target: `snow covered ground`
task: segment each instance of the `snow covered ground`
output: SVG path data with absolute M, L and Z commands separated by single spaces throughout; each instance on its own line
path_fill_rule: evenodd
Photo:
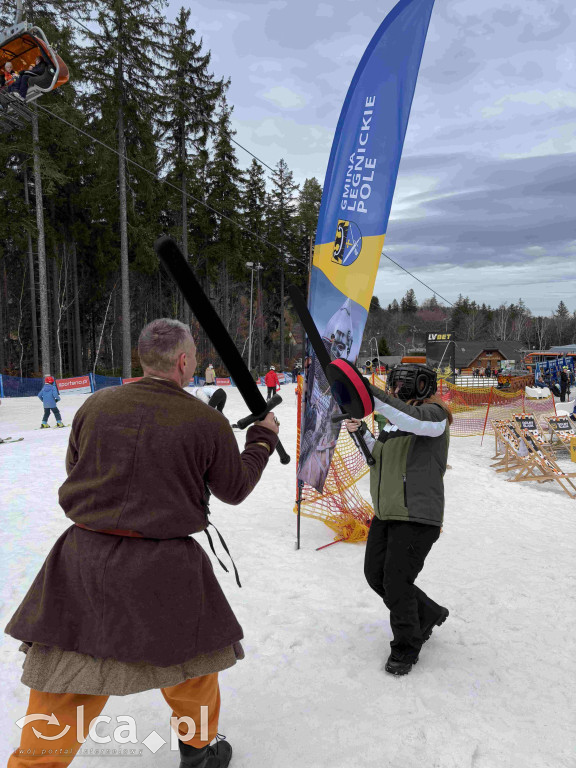
M 409 676 L 395 679 L 383 671 L 391 636 L 387 610 L 362 578 L 364 545 L 337 544 L 317 553 L 314 548 L 332 541 L 332 532 L 320 522 L 302 519 L 302 549 L 295 552 L 295 467 L 272 458 L 260 484 L 246 502 L 233 509 L 213 500 L 213 520 L 224 535 L 240 572 L 243 588 L 237 589 L 233 576 L 214 566 L 244 629 L 247 659 L 221 675 L 222 709 L 220 728 L 234 746 L 233 768 L 355 768 L 359 766 L 397 768 L 575 768 L 576 614 L 576 503 L 551 484 L 509 483 L 489 468 L 494 439 L 453 438 L 446 481 L 447 503 L 444 532 L 429 556 L 418 583 L 451 611 L 448 621 L 435 631 Z M 3 400 L 0 410 L 0 436 L 24 436 L 24 442 L 0 446 L 0 505 L 3 532 L 0 579 L 1 622 L 5 626 L 58 535 L 69 525 L 57 502 L 57 489 L 65 477 L 64 458 L 69 430 L 36 431 L 43 411 L 37 398 Z M 110 699 L 105 711 L 113 723 L 99 726 L 99 735 L 113 734 L 119 715 L 130 715 L 137 721 L 141 768 L 176 768 L 179 757 L 164 744 L 154 753 L 142 742 L 153 731 L 169 742 L 169 712 L 159 691 Z M 28 691 L 19 681 L 22 659 L 15 641 L 3 635 L 0 647 L 2 706 L 0 710 L 0 746 L 4 757 L 20 742 L 16 720 L 25 714 Z M 284 445 L 293 455 L 296 431 L 294 387 L 289 385 L 281 391 L 286 400 L 277 410 Z M 87 756 L 88 749 L 111 749 L 119 745 L 87 743 L 73 765 L 101 768 L 111 764 L 107 756 Z M 87 395 L 69 395 L 61 400 L 62 414 L 67 425 Z M 231 389 L 226 413 L 232 421 L 247 413 L 236 390 Z M 566 459 L 564 467 L 576 471 L 576 466 Z

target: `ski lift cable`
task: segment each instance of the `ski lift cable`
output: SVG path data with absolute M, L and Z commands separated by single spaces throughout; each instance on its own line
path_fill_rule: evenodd
M 123 155 L 111 146 L 93 136 L 45 107 L 37 103 L 36 107 L 56 119 L 82 134 L 92 141 L 111 151 L 119 157 L 122 156 L 125 161 L 135 166 L 149 175 L 157 181 L 177 190 L 181 195 L 182 189 L 169 181 L 158 176 L 157 174 L 126 155 Z M 221 218 L 225 219 L 272 248 L 282 255 L 283 253 L 282 249 L 256 233 L 251 231 L 249 228 L 214 208 L 207 203 L 186 191 L 186 196 L 195 202 L 201 204 Z
M 454 306 L 452 302 L 451 302 L 445 298 L 435 290 L 428 285 L 417 277 L 411 272 L 393 259 L 389 255 L 382 251 L 382 255 L 412 277 L 413 278 L 424 286 L 434 294 L 440 297 L 444 301 L 451 306 Z
M 232 137 L 229 137 L 231 141 L 238 146 L 264 166 L 274 173 L 275 169 L 270 166 L 265 162 L 245 147 Z M 62 10 L 63 14 L 83 28 L 93 37 L 103 37 L 92 30 L 65 10 Z M 172 94 L 171 99 L 178 102 L 191 111 L 194 112 L 192 107 L 177 96 Z M 212 126 L 216 126 L 217 124 L 210 120 L 208 121 Z
M 202 205 L 220 217 L 226 219 L 263 243 L 271 247 L 281 255 L 283 255 L 283 250 L 258 234 L 254 232 L 244 225 L 214 208 L 207 203 L 188 192 L 186 194 L 188 198 Z M 87 138 L 109 150 L 120 157 L 118 150 L 103 142 L 45 107 L 37 103 L 36 107 L 41 110 L 87 137 Z M 433 294 L 438 296 L 450 306 L 455 306 L 448 300 L 411 272 L 382 251 L 382 255 L 424 286 Z M 181 193 L 181 188 L 176 186 L 166 179 L 163 179 L 155 173 L 139 163 L 124 155 L 124 160 L 139 168 L 157 181 L 163 183 Z M 300 263 L 304 264 L 306 263 L 296 257 L 291 257 Z

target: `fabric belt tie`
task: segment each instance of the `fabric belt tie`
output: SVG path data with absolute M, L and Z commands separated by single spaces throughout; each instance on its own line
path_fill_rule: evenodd
M 88 526 L 82 523 L 74 522 L 75 525 L 83 529 L 104 534 L 116 535 L 119 536 L 141 538 L 146 538 L 140 533 L 135 531 L 118 529 L 95 529 Z
M 99 533 L 126 537 L 145 538 L 141 533 L 135 531 L 119 529 L 95 529 L 81 523 L 73 522 L 78 527 L 90 531 Z M 239 587 L 242 586 L 239 579 L 239 573 L 223 537 L 216 527 L 209 521 L 208 525 L 213 527 L 217 534 L 221 543 L 231 562 L 234 570 L 236 581 Z M 208 539 L 210 547 L 214 555 L 223 569 L 228 573 L 228 569 L 221 560 L 216 553 L 212 539 L 207 529 L 204 532 Z
M 239 579 L 239 573 L 223 537 L 215 526 L 208 520 L 208 526 L 212 526 L 216 532 L 223 547 L 231 561 L 234 571 L 237 584 L 241 589 L 241 583 Z M 228 573 L 228 569 L 216 554 L 212 539 L 208 530 L 208 527 L 204 531 L 208 539 L 210 547 L 214 555 L 223 569 Z

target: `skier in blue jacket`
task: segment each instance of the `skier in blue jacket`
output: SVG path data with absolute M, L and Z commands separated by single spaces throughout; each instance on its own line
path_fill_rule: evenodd
M 53 376 L 46 376 L 44 385 L 38 396 L 44 404 L 44 414 L 41 425 L 41 429 L 49 428 L 48 421 L 51 411 L 57 420 L 56 427 L 64 427 L 60 412 L 57 406 L 57 402 L 61 399 Z

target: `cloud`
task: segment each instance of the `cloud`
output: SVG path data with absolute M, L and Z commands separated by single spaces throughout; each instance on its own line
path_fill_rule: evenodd
M 274 72 L 274 73 L 281 72 L 284 70 L 283 64 L 279 60 L 261 59 L 256 59 L 248 67 L 248 71 L 257 73 L 261 72 L 266 74 Z
M 544 5 L 539 3 L 531 3 L 527 6 L 536 9 L 535 18 L 527 21 L 518 39 L 522 43 L 528 43 L 536 41 L 549 41 L 564 33 L 571 21 L 570 17 L 560 3 L 556 2 L 549 2 Z
M 334 6 L 324 3 L 319 3 L 316 11 L 316 15 L 320 17 L 326 17 L 331 18 L 334 14 Z
M 294 175 L 296 182 L 301 184 L 307 178 L 316 177 L 322 184 L 333 134 L 319 124 L 300 125 L 284 115 L 280 114 L 272 118 L 245 120 L 236 122 L 238 131 L 237 138 L 240 143 L 249 148 L 273 168 L 281 157 L 285 159 Z M 247 164 L 252 159 L 248 157 Z
M 557 89 L 546 92 L 535 90 L 524 92 L 519 92 L 501 97 L 490 106 L 486 106 L 482 111 L 483 117 L 493 117 L 491 116 L 502 114 L 508 105 L 520 105 L 524 111 L 532 115 L 541 111 L 572 109 L 576 108 L 576 93 Z
M 275 86 L 262 94 L 263 98 L 267 99 L 277 106 L 288 110 L 301 108 L 308 102 L 305 96 L 290 89 L 284 86 Z
M 576 309 L 576 292 L 572 287 L 566 288 L 567 282 L 573 286 L 576 281 L 576 271 L 566 269 L 566 261 L 562 256 L 529 263 L 516 262 L 510 263 L 504 261 L 495 268 L 487 264 L 465 265 L 454 262 L 447 262 L 429 267 L 422 267 L 415 271 L 416 275 L 447 300 L 453 303 L 461 294 L 482 303 L 496 307 L 503 303 L 510 304 L 522 298 L 534 315 L 551 315 L 562 299 L 570 309 Z M 412 287 L 420 304 L 432 296 L 431 292 L 384 257 L 380 264 L 374 291 L 383 306 L 387 306 L 394 298 L 399 299 Z M 384 248 L 396 261 L 398 255 L 392 248 Z
M 416 264 L 423 259 L 422 245 L 444 245 L 450 247 L 458 261 L 475 260 L 480 253 L 483 259 L 491 263 L 499 263 L 503 257 L 510 260 L 526 260 L 525 248 L 536 246 L 544 247 L 549 252 L 576 239 L 576 188 L 573 180 L 576 167 L 576 153 L 567 155 L 500 160 L 459 155 L 443 155 L 405 158 L 401 164 L 401 182 L 392 208 L 388 239 L 414 249 Z M 423 191 L 419 186 L 418 179 L 423 176 L 429 179 L 429 188 Z

